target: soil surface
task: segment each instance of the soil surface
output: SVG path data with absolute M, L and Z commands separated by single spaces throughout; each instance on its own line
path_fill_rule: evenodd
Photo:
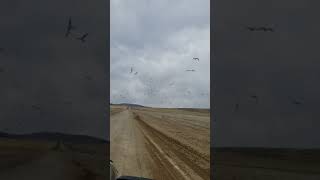
M 160 180 L 182 179 L 191 180 L 205 180 L 210 179 L 210 114 L 209 110 L 186 109 L 144 108 L 130 108 L 117 106 L 111 107 L 110 134 L 110 157 L 118 171 L 118 175 L 122 175 L 135 176 Z

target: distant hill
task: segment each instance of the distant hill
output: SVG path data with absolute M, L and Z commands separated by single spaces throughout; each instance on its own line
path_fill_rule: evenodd
M 10 135 L 8 133 L 0 132 L 0 137 L 5 138 L 9 137 Z
M 131 107 L 147 107 L 145 106 L 144 106 L 136 104 L 124 103 L 121 103 L 116 105 L 119 105 L 123 105 Z M 113 104 L 115 105 L 117 104 Z
M 85 135 L 78 135 L 68 134 L 53 132 L 42 132 L 27 134 L 10 134 L 2 132 L 0 132 L 0 138 L 4 138 L 21 139 L 43 140 L 52 141 L 56 141 L 61 140 L 65 142 L 82 143 L 107 143 L 107 141 L 103 139 L 93 137 Z

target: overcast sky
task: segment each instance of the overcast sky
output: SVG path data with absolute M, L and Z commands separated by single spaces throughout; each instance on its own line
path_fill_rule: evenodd
M 214 77 L 213 81 L 214 85 L 214 102 L 213 112 L 216 119 L 212 125 L 212 138 L 211 142 L 217 146 L 253 146 L 276 147 L 320 147 L 320 120 L 319 104 L 320 100 L 320 86 L 319 82 L 320 72 L 319 36 L 320 26 L 318 22 L 320 2 L 309 0 L 273 0 L 265 1 L 245 0 L 241 1 L 233 0 L 218 0 L 214 2 L 213 16 L 214 24 L 213 28 L 214 44 L 212 50 L 214 54 L 213 69 Z M 246 30 L 246 26 L 267 26 L 275 28 L 274 33 L 266 32 L 251 32 Z M 258 105 L 250 96 L 257 95 L 259 99 Z M 292 104 L 292 98 L 303 103 L 300 105 Z M 238 111 L 234 112 L 236 102 L 240 104 Z
M 210 11 L 209 0 L 141 0 L 137 1 L 123 0 L 111 0 L 111 40 L 110 44 L 111 48 L 110 81 L 111 86 L 110 93 L 111 103 L 134 103 L 148 106 L 163 107 L 186 107 L 209 108 L 210 100 L 210 22 Z M 193 57 L 198 57 L 200 61 L 193 60 Z M 185 71 L 192 69 L 196 70 L 193 72 Z M 134 69 L 131 74 L 131 67 Z
M 0 45 L 3 49 L 0 53 L 0 68 L 4 71 L 0 71 L 0 131 L 16 133 L 26 133 L 44 131 L 56 131 L 66 133 L 90 135 L 107 139 L 109 124 L 106 118 L 107 80 L 107 30 L 107 1 L 95 1 L 77 0 L 57 0 L 53 1 L 33 0 L 28 1 L 18 0 L 5 0 L 0 7 Z M 73 25 L 77 28 L 67 39 L 65 35 L 69 17 L 72 17 Z M 85 43 L 81 43 L 77 38 L 85 33 L 89 33 Z M 34 104 L 41 109 L 33 108 Z

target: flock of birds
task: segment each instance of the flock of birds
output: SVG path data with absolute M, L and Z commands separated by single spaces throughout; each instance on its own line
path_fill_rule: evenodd
M 81 41 L 82 43 L 86 42 L 86 39 L 89 34 L 87 33 L 83 33 L 75 32 L 75 31 L 77 28 L 73 25 L 71 17 L 69 17 L 66 30 L 65 35 L 66 38 L 71 37 L 69 36 L 73 34 L 76 35 L 75 39 Z M 33 104 L 32 103 L 31 108 L 35 110 L 40 111 L 42 108 L 40 104 Z M 87 73 L 85 73 L 84 76 L 85 79 L 89 80 L 93 80 L 93 78 Z M 0 55 L 6 54 L 6 49 L 2 47 L 0 47 Z M 70 101 L 64 101 L 63 104 L 67 105 L 71 105 L 73 103 Z M 6 70 L 2 67 L 0 67 L 0 73 L 4 73 L 5 71 Z M 1 59 L 1 56 L 0 57 Z
M 68 37 L 72 32 L 73 31 L 77 29 L 72 23 L 72 19 L 70 17 L 69 19 L 67 29 L 65 36 L 66 37 Z M 88 35 L 88 33 L 85 33 L 80 36 L 76 37 L 76 39 L 82 41 L 80 42 L 85 42 L 85 39 Z
M 275 29 L 271 27 L 267 27 L 261 26 L 260 27 L 256 26 L 246 26 L 246 29 L 253 32 L 255 31 L 270 32 L 275 32 Z M 302 105 L 303 103 L 302 101 L 298 100 L 297 99 L 290 96 L 287 98 L 289 98 L 291 103 L 295 105 Z M 255 100 L 255 101 L 257 105 L 259 101 L 259 97 L 256 95 L 251 95 L 250 98 L 254 100 Z M 234 108 L 234 112 L 237 112 L 239 109 L 239 105 L 240 107 L 239 103 L 236 103 Z
M 137 75 L 138 73 L 136 70 L 135 73 L 132 66 L 130 69 L 130 74 L 134 73 L 134 75 Z M 196 70 L 192 69 L 187 69 L 186 71 L 194 72 Z M 200 61 L 199 58 L 194 57 L 193 60 Z
M 268 27 L 262 27 L 264 26 L 259 27 L 251 26 L 247 26 L 246 29 L 250 31 L 257 31 L 270 32 L 274 32 L 274 28 Z
M 73 25 L 71 17 L 70 17 L 68 21 L 67 27 L 66 30 L 65 37 L 68 37 L 73 34 L 77 35 L 75 39 L 81 41 L 82 43 L 86 42 L 86 39 L 89 34 L 88 33 L 84 33 L 80 35 L 74 30 L 78 29 Z M 274 28 L 261 26 L 260 27 L 256 26 L 246 26 L 246 29 L 252 32 L 256 31 L 269 32 L 275 32 Z M 148 95 L 154 95 L 155 89 L 150 86 L 149 85 L 150 88 L 143 94 Z M 299 105 L 303 104 L 302 103 L 302 102 L 294 98 L 290 97 L 292 104 Z M 257 105 L 259 101 L 259 97 L 257 95 L 253 95 L 249 97 L 255 101 Z M 40 110 L 41 108 L 39 104 L 33 104 L 31 107 L 36 110 Z M 138 73 L 136 70 L 135 72 L 132 66 L 130 69 L 130 74 L 132 74 L 137 75 Z M 239 103 L 236 103 L 235 106 L 234 110 L 235 112 L 239 110 Z M 85 78 L 88 80 L 92 80 L 92 77 L 86 73 Z M 5 48 L 0 47 L 0 54 L 2 54 L 5 52 Z M 0 73 L 6 72 L 5 71 L 4 67 L 0 67 Z M 194 72 L 197 70 L 193 69 L 188 69 L 185 71 L 190 72 Z M 197 56 L 192 59 L 198 62 L 200 61 L 200 60 Z M 65 101 L 64 104 L 72 104 L 72 102 L 70 101 Z M 175 82 L 171 82 L 168 86 L 173 86 Z M 120 95 L 120 97 L 125 98 L 125 96 L 124 95 Z M 187 91 L 187 95 L 188 94 L 192 93 L 189 91 Z M 205 95 L 205 93 L 201 93 L 201 96 Z M 152 82 L 152 78 L 150 78 L 149 81 Z
M 199 58 L 195 57 L 192 59 L 199 62 L 201 60 Z M 193 69 L 187 69 L 186 71 L 192 72 L 196 71 Z
M 259 26 L 246 26 L 245 29 L 251 32 L 275 32 L 275 29 L 271 27 Z M 149 89 L 143 94 L 151 96 L 156 94 L 154 93 L 155 89 L 151 87 L 149 87 Z M 259 99 L 257 95 L 253 95 L 249 97 L 254 100 L 257 105 L 259 101 Z M 297 105 L 303 104 L 300 101 L 296 100 L 292 100 L 292 104 L 293 103 Z M 135 76 L 136 74 L 137 76 L 138 72 L 134 72 L 133 67 L 131 67 L 130 72 L 130 73 L 134 73 Z M 236 112 L 239 108 L 239 103 L 236 103 L 235 106 L 235 110 Z M 193 69 L 187 69 L 185 71 L 190 72 L 194 72 L 197 70 Z M 198 57 L 194 57 L 193 60 L 197 62 L 201 61 L 200 60 Z M 191 93 L 190 91 L 186 91 L 185 95 L 190 95 Z M 208 93 L 201 93 L 201 96 L 208 95 L 210 94 Z M 171 82 L 169 85 L 169 86 L 173 86 L 174 84 L 174 82 Z M 120 97 L 124 98 L 126 96 L 120 95 Z M 170 101 L 169 98 L 166 100 Z M 173 103 L 168 103 L 171 104 Z
M 69 18 L 66 31 L 65 36 L 65 37 L 69 37 L 72 34 L 74 34 L 74 30 L 77 28 L 72 24 L 72 20 L 73 19 Z M 76 37 L 76 39 L 81 41 L 82 43 L 86 42 L 85 39 L 88 35 L 88 33 L 84 33 L 84 34 L 78 37 Z M 36 110 L 40 110 L 42 109 L 40 105 L 38 104 L 34 104 L 30 107 L 32 107 L 32 109 Z M 84 78 L 88 80 L 93 80 L 92 75 L 91 77 L 88 73 L 84 73 Z M 67 105 L 71 105 L 74 104 L 70 101 L 64 101 L 63 104 Z
M 169 104 L 173 104 L 172 98 L 171 100 L 170 97 L 169 97 L 160 92 L 161 87 L 156 87 L 156 84 L 158 84 L 153 82 L 155 82 L 152 78 L 148 78 L 142 77 L 144 78 L 143 81 L 146 88 L 145 93 L 144 91 L 143 95 L 149 97 L 154 97 L 158 95 L 160 98 L 161 96 L 161 102 L 165 101 L 166 102 Z M 129 96 L 129 92 L 126 91 L 114 96 L 115 98 L 119 98 L 123 100 L 130 101 L 134 100 Z M 138 74 L 138 70 L 137 72 L 134 67 L 130 67 L 129 74 L 137 75 Z M 172 87 L 176 84 L 173 81 L 168 84 L 170 88 L 171 87 Z M 194 57 L 193 60 L 197 62 L 200 62 L 200 60 L 198 57 Z M 186 71 L 190 72 L 194 72 L 197 70 L 193 69 L 188 69 Z M 189 95 L 192 93 L 189 91 L 190 90 L 186 91 L 185 95 Z M 201 96 L 207 95 L 210 93 L 201 93 Z
M 71 17 L 69 17 L 69 18 L 65 35 L 65 37 L 69 37 L 72 34 L 76 34 L 77 36 L 75 39 L 80 41 L 84 43 L 89 34 L 88 33 L 84 33 L 80 35 L 74 31 L 78 28 L 77 27 L 73 25 Z M 246 29 L 250 31 L 258 31 L 269 32 L 273 32 L 275 31 L 274 28 L 261 26 L 246 26 Z M 0 47 L 0 54 L 1 54 L 5 53 L 5 48 L 1 47 Z M 191 72 L 195 72 L 195 70 L 193 69 L 188 69 L 185 71 Z M 194 56 L 193 60 L 198 61 L 200 61 L 199 58 L 195 57 Z M 0 73 L 5 71 L 4 70 L 4 69 L 0 67 Z M 133 70 L 131 67 L 131 72 L 129 73 L 133 73 Z M 136 75 L 139 73 L 137 72 L 134 73 Z
M 303 103 L 302 101 L 295 98 L 291 96 L 288 97 L 290 102 L 295 105 L 302 105 Z M 248 97 L 254 100 L 257 105 L 259 101 L 259 97 L 256 95 L 252 95 Z M 234 112 L 237 112 L 239 109 L 240 104 L 237 102 L 236 104 L 235 102 Z

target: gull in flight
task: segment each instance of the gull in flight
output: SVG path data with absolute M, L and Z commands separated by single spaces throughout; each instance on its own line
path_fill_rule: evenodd
M 199 61 L 199 58 L 194 57 L 193 60 Z
M 258 96 L 254 95 L 251 95 L 253 96 L 249 96 L 254 99 L 255 99 L 256 103 L 258 103 Z
M 250 31 L 262 31 L 266 32 L 271 31 L 269 32 L 274 32 L 274 29 L 269 27 L 253 27 L 247 26 L 246 29 L 248 29 Z
M 293 101 L 291 101 L 293 104 L 300 105 L 302 104 L 302 102 L 295 99 L 291 97 L 288 97 Z
M 70 17 L 68 23 L 67 31 L 65 35 L 67 38 L 71 32 L 71 30 L 75 29 L 75 26 L 72 25 L 72 21 Z
M 79 37 L 76 39 L 83 41 L 81 42 L 85 42 L 85 39 L 88 35 L 88 33 L 86 33 L 80 37 Z

